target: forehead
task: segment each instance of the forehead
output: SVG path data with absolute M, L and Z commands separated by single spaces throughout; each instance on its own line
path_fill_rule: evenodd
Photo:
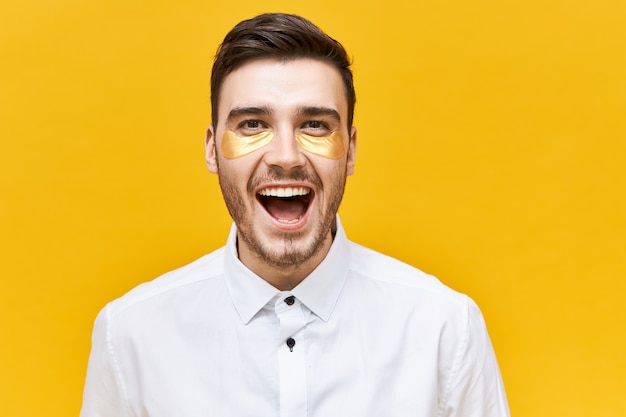
M 347 100 L 344 85 L 339 71 L 330 64 L 324 61 L 306 58 L 283 61 L 273 59 L 252 61 L 241 66 L 227 76 L 224 80 L 221 90 L 218 106 L 220 120 L 225 120 L 231 110 L 238 108 L 251 107 L 268 107 L 277 113 L 295 111 L 303 107 L 324 107 L 336 109 L 344 122 L 347 115 Z

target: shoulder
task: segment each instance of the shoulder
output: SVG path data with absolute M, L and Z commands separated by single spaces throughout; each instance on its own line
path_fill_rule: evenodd
M 346 285 L 350 287 L 351 294 L 359 294 L 359 299 L 367 305 L 366 310 L 380 317 L 394 317 L 406 326 L 420 329 L 420 334 L 426 334 L 425 329 L 431 329 L 441 344 L 451 349 L 448 353 L 452 356 L 457 353 L 456 349 L 466 349 L 470 338 L 484 341 L 488 341 L 485 324 L 479 307 L 470 297 L 447 286 L 435 277 L 403 262 L 357 244 L 351 243 L 350 258 L 351 271 Z
M 423 302 L 427 300 L 429 304 L 437 304 L 464 310 L 474 303 L 469 297 L 452 289 L 444 284 L 437 278 L 399 260 L 352 242 L 350 242 L 350 268 L 352 272 L 362 283 L 367 282 L 389 295 Z
M 153 280 L 140 284 L 119 298 L 109 303 L 105 308 L 109 316 L 113 316 L 137 305 L 148 304 L 156 299 L 174 297 L 178 294 L 195 292 L 199 286 L 215 284 L 223 274 L 223 247 L 186 265 L 166 273 Z

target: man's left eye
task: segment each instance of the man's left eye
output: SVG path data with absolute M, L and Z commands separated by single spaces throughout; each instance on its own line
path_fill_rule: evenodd
M 320 121 L 308 121 L 306 125 L 307 128 L 316 129 L 321 129 L 325 127 L 325 125 Z

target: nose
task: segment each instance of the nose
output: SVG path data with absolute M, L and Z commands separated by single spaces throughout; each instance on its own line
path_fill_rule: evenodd
M 274 137 L 268 146 L 264 158 L 266 165 L 278 168 L 286 172 L 302 167 L 306 162 L 306 158 L 301 149 L 296 142 L 294 133 L 292 129 L 283 129 L 274 131 Z

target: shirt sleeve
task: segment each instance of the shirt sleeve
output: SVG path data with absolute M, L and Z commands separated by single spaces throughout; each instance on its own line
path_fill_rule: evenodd
M 472 300 L 468 298 L 468 307 L 465 326 L 457 350 L 448 387 L 444 396 L 440 416 L 451 417 L 511 417 L 501 376 L 496 358 L 486 327 L 483 317 L 478 307 Z
M 110 322 L 109 311 L 106 306 L 97 316 L 94 326 L 92 338 L 92 347 L 88 364 L 86 381 L 83 396 L 83 402 L 80 417 L 123 417 L 128 415 L 122 396 L 123 388 L 118 365 L 115 358 L 110 339 Z

